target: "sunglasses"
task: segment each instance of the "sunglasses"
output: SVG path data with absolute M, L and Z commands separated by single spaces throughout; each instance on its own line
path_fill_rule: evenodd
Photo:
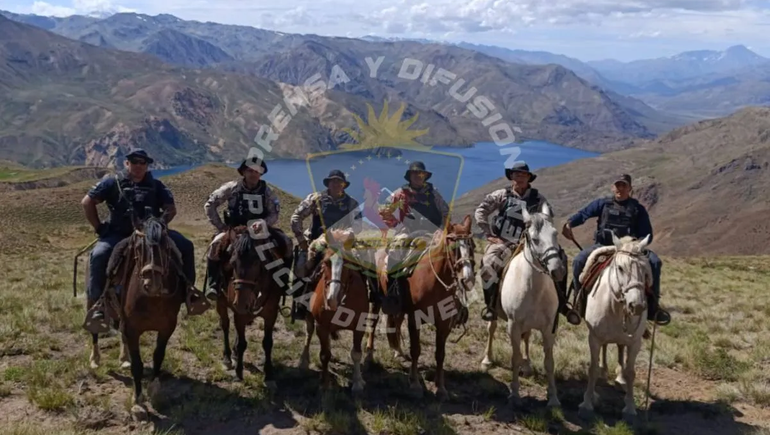
M 131 159 L 128 161 L 132 164 L 137 165 L 147 165 L 147 161 L 139 159 Z

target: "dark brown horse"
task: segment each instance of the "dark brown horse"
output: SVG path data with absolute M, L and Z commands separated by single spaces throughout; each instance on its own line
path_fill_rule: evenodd
M 363 391 L 365 384 L 361 373 L 362 351 L 361 346 L 364 334 L 372 320 L 369 315 L 369 301 L 366 281 L 360 271 L 360 267 L 343 258 L 342 245 L 346 242 L 344 233 L 331 230 L 331 243 L 328 243 L 320 263 L 321 273 L 315 287 L 306 319 L 307 337 L 300 361 L 300 368 L 308 369 L 309 363 L 309 346 L 315 329 L 321 345 L 320 358 L 322 365 L 322 389 L 329 386 L 329 372 L 328 367 L 331 357 L 330 337 L 336 340 L 340 330 L 353 330 L 353 346 L 350 353 L 353 364 L 352 392 L 359 393 Z
M 436 363 L 435 383 L 437 397 L 442 400 L 448 397 L 444 381 L 444 365 L 446 341 L 453 327 L 467 321 L 467 309 L 460 301 L 465 299 L 466 289 L 472 288 L 474 277 L 474 244 L 471 232 L 471 217 L 466 215 L 461 225 L 447 222 L 447 226 L 443 231 L 435 233 L 427 252 L 418 262 L 413 273 L 407 279 L 407 290 L 402 313 L 387 318 L 387 334 L 390 347 L 395 350 L 397 355 L 401 355 L 400 330 L 404 317 L 407 316 L 410 341 L 411 368 L 410 373 L 410 388 L 421 397 L 423 391 L 418 372 L 418 362 L 421 350 L 420 343 L 420 327 L 426 323 L 433 324 L 436 329 L 435 357 Z M 387 280 L 384 257 L 380 257 L 378 263 L 380 271 L 380 285 L 383 289 L 387 288 Z
M 159 218 L 151 216 L 142 222 L 134 221 L 135 232 L 115 247 L 110 263 L 120 261 L 115 277 L 125 286 L 117 296 L 109 288 L 105 293 L 104 305 L 110 316 L 119 320 L 119 327 L 122 337 L 121 362 L 128 363 L 124 352 L 128 352 L 134 385 L 134 392 L 132 414 L 139 419 L 146 418 L 142 381 L 144 368 L 140 351 L 140 336 L 147 331 L 157 331 L 157 340 L 154 352 L 151 390 L 159 390 L 159 378 L 168 342 L 175 330 L 181 305 L 185 303 L 185 281 L 181 276 L 181 255 L 167 234 L 166 227 Z M 98 336 L 94 335 L 94 350 L 96 357 L 92 354 L 92 365 L 98 364 Z
M 290 267 L 291 263 L 283 264 L 284 252 L 291 252 L 292 246 L 277 246 L 281 237 L 272 237 L 275 230 L 269 227 L 270 237 L 258 237 L 252 234 L 244 227 L 239 227 L 229 230 L 226 242 L 221 246 L 232 245 L 230 254 L 223 253 L 221 258 L 229 258 L 228 262 L 223 260 L 225 282 L 228 284 L 224 294 L 220 293 L 217 303 L 217 310 L 224 336 L 223 366 L 231 370 L 234 363 L 237 379 L 243 380 L 244 355 L 247 345 L 245 330 L 258 316 L 264 320 L 264 334 L 262 346 L 265 353 L 264 376 L 265 385 L 273 390 L 276 386 L 272 360 L 273 331 L 280 309 L 280 300 L 283 294 L 282 286 L 274 278 L 275 272 L 284 267 Z M 228 308 L 232 311 L 237 335 L 235 343 L 236 354 L 233 359 L 229 341 L 229 320 Z

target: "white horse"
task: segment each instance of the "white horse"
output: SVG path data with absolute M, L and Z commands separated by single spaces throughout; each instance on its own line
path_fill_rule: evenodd
M 558 310 L 558 297 L 554 280 L 561 280 L 567 272 L 566 260 L 561 256 L 561 250 L 557 240 L 557 231 L 553 225 L 551 212 L 546 203 L 541 213 L 529 214 L 526 209 L 521 210 L 526 227 L 520 243 L 524 243 L 523 250 L 512 259 L 500 285 L 500 294 L 497 310 L 499 318 L 507 319 L 507 331 L 510 338 L 512 349 L 511 367 L 512 371 L 509 400 L 515 405 L 520 404 L 519 387 L 519 371 L 524 363 L 524 376 L 531 370 L 529 359 L 529 337 L 532 329 L 540 330 L 544 348 L 544 364 L 548 380 L 548 407 L 560 407 L 555 381 L 553 349 L 555 341 L 555 334 L 553 330 Z M 482 369 L 488 368 L 492 363 L 492 345 L 497 321 L 490 321 L 488 325 L 488 339 L 485 358 L 482 363 Z M 525 340 L 527 359 L 522 361 L 521 346 L 522 337 Z
M 645 293 L 646 287 L 652 283 L 652 271 L 644 249 L 649 245 L 649 235 L 640 241 L 627 236 L 619 240 L 613 233 L 614 256 L 610 263 L 601 273 L 592 289 L 586 289 L 589 293 L 586 308 L 585 319 L 589 332 L 589 344 L 591 356 L 588 385 L 578 411 L 582 418 L 593 419 L 596 381 L 599 375 L 599 358 L 600 348 L 604 351 L 603 357 L 606 370 L 606 344 L 616 344 L 618 348 L 618 365 L 616 383 L 625 386 L 625 406 L 622 412 L 624 420 L 629 423 L 635 423 L 636 411 L 633 392 L 635 376 L 635 361 L 641 348 L 647 314 L 647 299 Z M 623 357 L 624 347 L 628 347 L 627 358 Z M 590 264 L 594 253 L 586 264 Z

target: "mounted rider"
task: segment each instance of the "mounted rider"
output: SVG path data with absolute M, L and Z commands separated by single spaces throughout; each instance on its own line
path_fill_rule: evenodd
M 146 210 L 150 210 L 153 216 L 160 217 L 167 227 L 177 213 L 173 195 L 167 186 L 158 179 L 154 178 L 148 168 L 154 161 L 145 150 L 136 147 L 125 156 L 125 171 L 103 179 L 90 189 L 81 202 L 87 219 L 98 236 L 98 240 L 90 254 L 87 288 L 89 307 L 101 298 L 107 284 L 107 269 L 111 254 L 118 243 L 132 235 L 134 229 L 132 217 L 142 221 L 145 217 Z M 192 291 L 194 296 L 198 296 L 198 291 L 194 289 L 195 277 L 194 244 L 177 231 L 168 229 L 167 234 L 181 254 L 182 258 L 181 272 L 187 280 L 187 291 Z M 110 213 L 109 219 L 105 222 L 101 222 L 98 213 L 97 204 L 106 203 Z M 103 320 L 105 313 L 100 309 L 96 309 L 91 316 L 92 321 Z
M 402 261 L 409 259 L 413 253 L 424 250 L 435 232 L 444 228 L 447 222 L 449 211 L 448 205 L 436 187 L 432 183 L 426 182 L 432 177 L 432 172 L 427 171 L 424 162 L 416 161 L 411 163 L 404 176 L 408 182 L 392 193 L 387 202 L 380 212 L 382 219 L 389 228 L 394 228 L 401 224 L 397 231 L 393 242 L 388 250 L 387 262 L 388 280 L 387 287 L 391 302 L 396 302 L 400 296 L 400 288 L 404 270 L 409 265 L 399 266 Z M 425 246 L 420 246 L 422 241 L 426 241 Z M 409 253 L 402 252 L 409 247 Z M 394 214 L 398 210 L 398 217 Z
M 505 177 L 511 181 L 511 186 L 493 191 L 484 198 L 475 211 L 475 221 L 489 242 L 484 253 L 479 272 L 482 278 L 486 306 L 482 311 L 482 320 L 489 321 L 498 319 L 496 309 L 502 270 L 512 257 L 521 240 L 525 230 L 525 225 L 521 211 L 525 208 L 530 213 L 541 212 L 546 204 L 552 209 L 546 198 L 535 188 L 530 185 L 537 177 L 525 162 L 517 162 L 511 167 L 505 169 Z M 571 324 L 580 324 L 579 316 L 566 306 L 566 274 L 563 281 L 555 283 L 559 300 L 559 312 L 564 315 Z M 566 255 L 562 249 L 561 254 L 566 263 Z
M 292 241 L 279 229 L 274 227 L 278 220 L 280 209 L 280 200 L 261 177 L 268 172 L 267 164 L 261 159 L 254 157 L 243 160 L 237 170 L 241 176 L 240 180 L 229 181 L 212 192 L 204 206 L 204 210 L 210 223 L 215 227 L 218 233 L 211 242 L 207 252 L 207 279 L 205 295 L 209 300 L 215 300 L 222 285 L 222 272 L 219 253 L 228 246 L 220 246 L 231 228 L 241 227 L 252 228 L 254 224 L 262 222 L 273 231 L 275 236 L 281 238 L 277 242 L 283 244 L 286 255 L 283 259 L 287 265 L 291 265 L 291 253 Z M 224 223 L 218 214 L 217 207 L 227 203 L 226 220 Z
M 631 196 L 632 188 L 632 180 L 630 175 L 622 174 L 614 180 L 612 187 L 613 196 L 596 199 L 571 217 L 563 226 L 562 233 L 566 238 L 574 241 L 572 229 L 581 225 L 591 218 L 597 218 L 597 225 L 594 238 L 594 245 L 583 250 L 573 259 L 573 279 L 576 296 L 581 288 L 579 277 L 591 253 L 600 247 L 613 245 L 612 232 L 617 237 L 630 236 L 641 239 L 649 235 L 651 243 L 654 235 L 648 212 L 644 206 Z M 670 314 L 659 308 L 660 288 L 660 278 L 662 263 L 660 259 L 654 252 L 647 250 L 647 255 L 651 266 L 653 278 L 653 295 L 648 295 L 648 319 L 663 325 L 670 323 Z
M 360 233 L 362 226 L 362 216 L 359 210 L 359 202 L 344 191 L 350 184 L 341 170 L 333 169 L 323 181 L 326 190 L 309 194 L 299 205 L 291 217 L 291 229 L 298 242 L 300 252 L 298 256 L 306 259 L 304 266 L 299 259 L 295 268 L 295 274 L 299 279 L 310 278 L 313 274 L 327 244 L 326 231 L 334 229 L 343 230 L 347 235 L 346 239 L 350 240 Z M 295 297 L 296 304 L 293 315 L 295 319 L 303 320 L 307 312 L 307 306 L 299 301 L 303 299 L 301 296 L 314 290 L 314 281 L 309 281 L 305 287 L 303 292 Z M 312 222 L 310 228 L 303 230 L 303 221 L 312 215 Z

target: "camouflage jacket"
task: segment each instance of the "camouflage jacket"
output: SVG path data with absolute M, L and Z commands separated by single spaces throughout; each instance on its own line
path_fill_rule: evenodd
M 307 217 L 313 216 L 314 221 L 319 219 L 320 212 L 319 205 L 321 201 L 329 196 L 327 191 L 311 193 L 302 201 L 294 212 L 291 217 L 291 230 L 299 243 L 306 240 L 311 234 L 312 226 L 306 230 L 303 230 L 303 222 Z M 359 202 L 353 197 L 346 195 L 347 203 L 346 209 L 350 211 L 341 219 L 332 225 L 331 228 L 351 229 L 354 233 L 359 233 L 362 228 L 361 214 L 358 210 L 359 206 Z M 322 224 L 319 220 L 318 225 Z
M 512 192 L 513 196 L 525 202 L 536 202 L 538 211 L 543 209 L 544 204 L 548 204 L 550 209 L 553 210 L 547 200 L 541 193 L 537 192 L 537 199 L 529 198 L 534 190 L 530 187 L 525 191 L 523 195 L 520 195 L 511 188 L 505 188 L 496 190 L 486 195 L 475 211 L 474 216 L 476 223 L 486 237 L 494 236 L 494 222 L 508 198 L 508 193 Z
M 217 210 L 220 205 L 226 203 L 228 204 L 228 209 L 234 208 L 239 199 L 235 193 L 241 180 L 227 182 L 211 193 L 204 206 L 204 210 L 210 223 L 222 232 L 226 227 Z M 268 226 L 274 226 L 278 220 L 280 208 L 280 203 L 278 198 L 267 185 L 264 192 L 265 215 L 264 219 Z

